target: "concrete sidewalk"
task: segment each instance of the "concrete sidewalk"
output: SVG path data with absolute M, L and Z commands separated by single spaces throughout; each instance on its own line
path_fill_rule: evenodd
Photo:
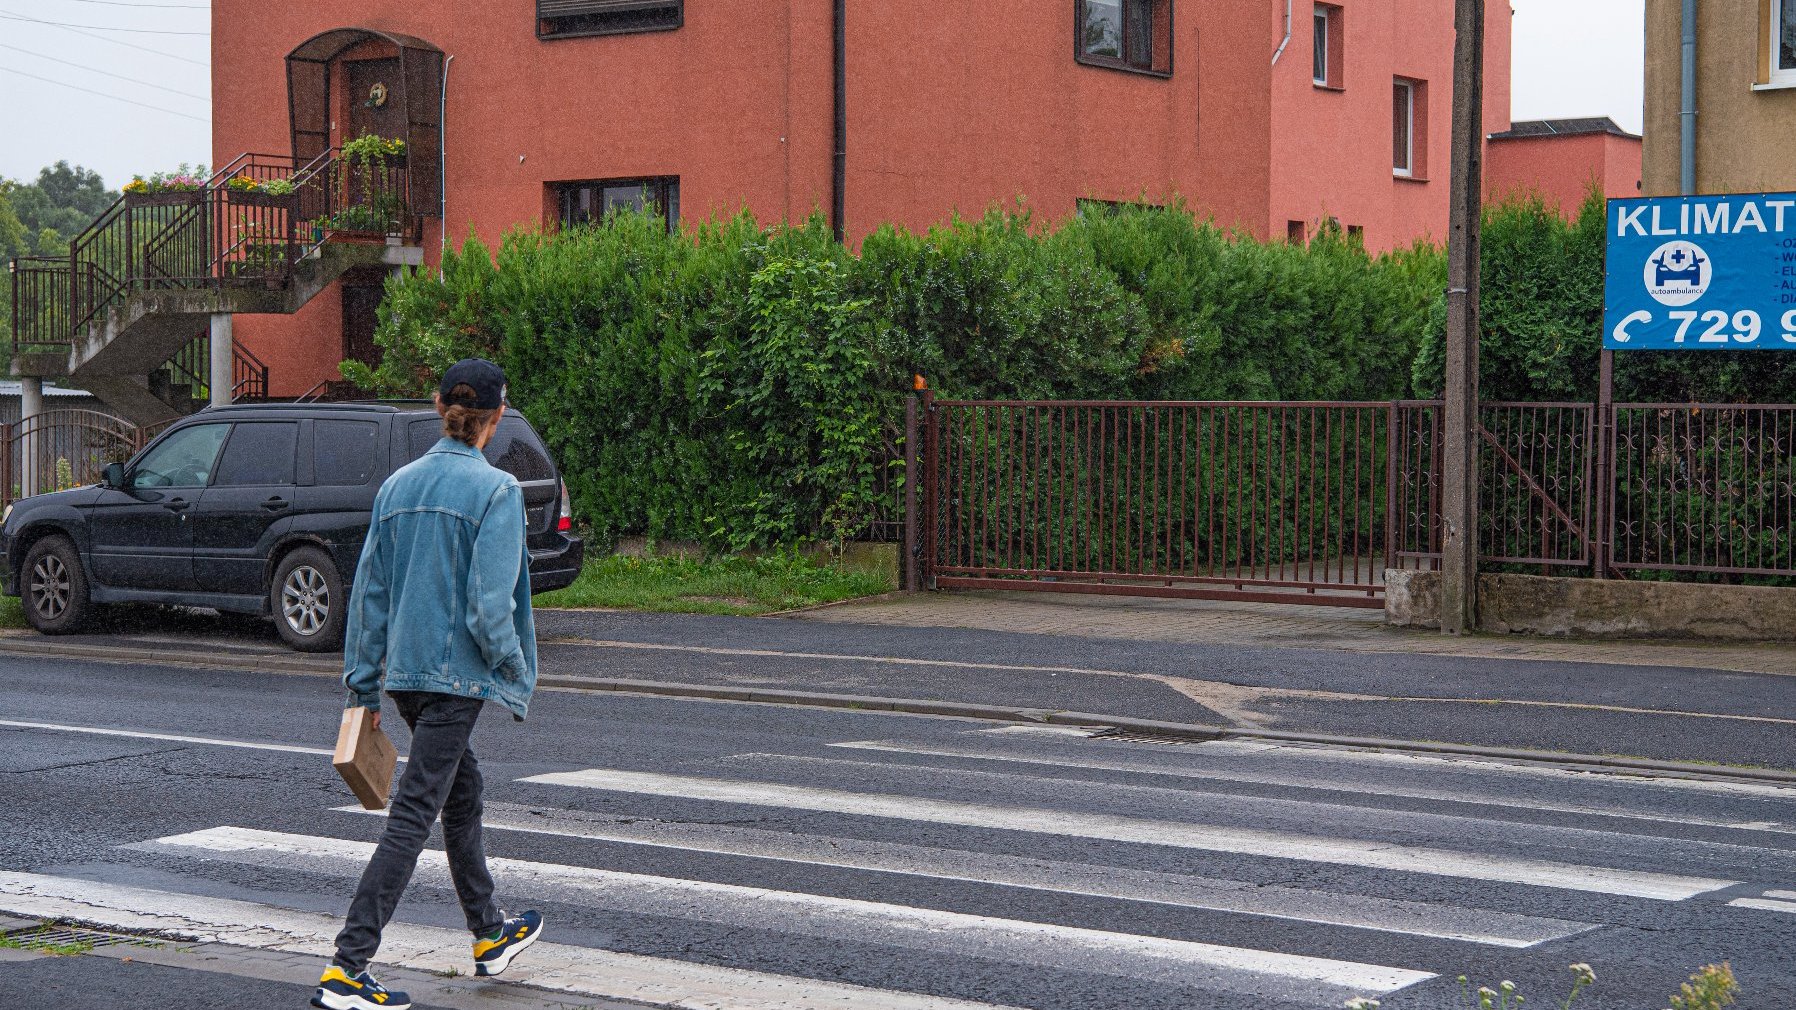
M 951 592 L 898 594 L 790 614 L 796 620 L 915 627 L 960 628 L 993 631 L 1207 645 L 1442 656 L 1447 657 L 1689 668 L 1796 676 L 1796 645 L 1634 640 L 1597 641 L 1489 635 L 1450 637 L 1433 631 L 1386 627 L 1381 611 L 1334 607 L 1023 592 Z

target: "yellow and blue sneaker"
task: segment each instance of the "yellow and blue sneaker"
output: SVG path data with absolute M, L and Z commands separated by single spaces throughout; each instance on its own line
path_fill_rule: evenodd
M 535 911 L 527 911 L 521 915 L 505 919 L 500 929 L 491 936 L 476 938 L 473 945 L 476 975 L 482 977 L 495 976 L 503 972 L 517 955 L 540 938 L 543 924 L 543 916 Z
M 365 970 L 352 978 L 340 967 L 333 964 L 324 972 L 310 1005 L 327 1010 L 408 1010 L 412 1004 L 407 993 L 388 991 Z

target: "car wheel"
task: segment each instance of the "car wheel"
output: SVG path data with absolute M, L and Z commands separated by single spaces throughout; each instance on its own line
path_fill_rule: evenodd
M 270 608 L 278 634 L 289 647 L 300 652 L 322 652 L 341 648 L 348 602 L 337 567 L 326 552 L 306 546 L 289 553 L 277 567 L 270 589 Z
M 25 618 L 34 629 L 45 634 L 67 634 L 79 631 L 93 614 L 86 574 L 75 545 L 65 537 L 53 536 L 37 541 L 26 554 L 21 574 L 20 587 Z

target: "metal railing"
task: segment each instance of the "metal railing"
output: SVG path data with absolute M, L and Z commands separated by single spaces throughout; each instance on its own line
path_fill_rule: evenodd
M 409 173 L 404 167 L 350 165 L 333 149 L 304 164 L 279 155 L 244 154 L 192 190 L 124 194 L 71 241 L 68 257 L 17 259 L 10 268 L 14 307 L 12 337 L 15 354 L 69 344 L 82 330 L 135 293 L 231 286 L 285 286 L 304 257 L 329 238 L 398 235 L 415 242 L 421 237 L 421 221 L 410 207 Z M 292 183 L 290 192 L 269 192 L 265 185 L 278 179 Z
M 66 259 L 27 257 L 14 260 L 9 269 L 13 303 L 11 334 L 14 353 L 65 350 L 72 331 L 70 299 L 73 291 L 71 263 Z

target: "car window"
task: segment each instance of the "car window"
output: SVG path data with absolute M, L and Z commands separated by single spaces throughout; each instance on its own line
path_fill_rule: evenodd
M 131 485 L 135 488 L 161 488 L 166 487 L 197 488 L 206 486 L 210 479 L 219 450 L 230 428 L 229 424 L 200 424 L 174 431 L 149 452 L 134 469 L 131 476 Z
M 360 421 L 321 420 L 315 424 L 315 484 L 321 486 L 359 486 L 367 484 L 377 470 L 376 448 L 380 429 L 376 423 Z
M 295 482 L 295 466 L 299 424 L 291 422 L 241 422 L 236 424 L 218 464 L 214 486 L 256 486 L 289 485 Z
M 541 443 L 529 425 L 520 417 L 509 413 L 501 420 L 498 430 L 484 451 L 485 456 L 491 464 L 511 474 L 520 481 L 527 482 L 555 479 L 555 470 Z
M 522 417 L 508 413 L 501 421 L 498 431 L 483 452 L 489 462 L 524 482 L 551 480 L 557 476 L 553 465 L 536 433 Z M 411 458 L 416 459 L 430 450 L 442 437 L 441 421 L 435 417 L 412 422 L 410 433 Z
M 412 421 L 410 428 L 409 459 L 416 460 L 430 450 L 442 437 L 442 421 L 435 417 Z

